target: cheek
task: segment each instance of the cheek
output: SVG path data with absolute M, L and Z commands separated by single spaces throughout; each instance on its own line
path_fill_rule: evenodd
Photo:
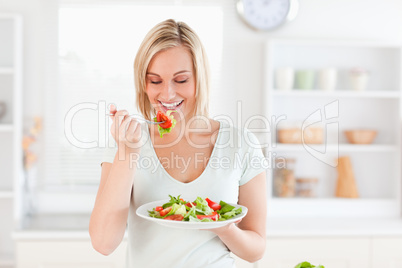
M 187 98 L 195 98 L 196 91 L 195 84 L 193 83 L 191 84 L 190 84 L 186 91 Z
M 154 92 L 156 91 L 152 90 L 152 88 L 150 86 L 146 85 L 145 90 L 146 95 L 151 99 L 155 96 L 155 93 Z

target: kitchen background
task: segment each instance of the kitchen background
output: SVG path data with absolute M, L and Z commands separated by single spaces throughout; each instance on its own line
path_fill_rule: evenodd
M 163 19 L 170 18 L 186 21 L 198 32 L 206 47 L 211 63 L 213 78 L 211 97 L 211 117 L 229 116 L 234 124 L 244 126 L 249 119 L 256 115 L 272 116 L 285 114 L 297 124 L 318 109 L 335 112 L 339 123 L 325 130 L 332 135 L 327 137 L 328 147 L 301 147 L 287 142 L 264 152 L 286 157 L 289 169 L 282 169 L 268 175 L 269 209 L 267 254 L 258 264 L 249 264 L 238 259 L 239 267 L 289 267 L 304 259 L 322 263 L 329 267 L 374 267 L 380 264 L 386 267 L 402 267 L 402 259 L 397 249 L 402 247 L 400 151 L 400 96 L 401 86 L 402 2 L 397 0 L 373 1 L 300 0 L 300 8 L 295 20 L 270 32 L 256 31 L 247 26 L 237 14 L 235 0 L 205 1 L 102 1 L 0 0 L 0 14 L 19 14 L 22 19 L 21 54 L 16 42 L 11 50 L 22 56 L 21 99 L 3 119 L 0 163 L 0 267 L 121 267 L 124 260 L 124 242 L 113 255 L 106 258 L 92 250 L 86 229 L 96 192 L 96 184 L 100 174 L 99 163 L 113 156 L 114 146 L 108 135 L 108 118 L 98 118 L 98 113 L 110 103 L 135 112 L 132 85 L 132 62 L 139 42 L 152 26 Z M 279 67 L 291 67 L 295 70 L 318 70 L 334 66 L 338 73 L 336 91 L 278 91 L 274 77 Z M 372 145 L 353 147 L 344 135 L 343 129 L 372 128 L 379 131 Z M 355 91 L 348 85 L 347 72 L 354 67 L 366 68 L 371 72 L 365 92 Z M 19 87 L 4 70 L 0 75 L 1 97 L 10 98 L 10 88 Z M 335 198 L 337 173 L 346 174 L 346 194 L 353 198 Z M 21 178 L 10 168 L 23 152 L 26 160 Z M 19 123 L 23 131 L 24 149 L 17 153 L 11 143 L 18 136 Z M 6 41 L 1 35 L 0 60 L 8 59 Z M 316 198 L 302 198 L 303 192 L 296 188 L 295 175 L 307 194 Z M 256 133 L 262 142 L 276 140 L 275 136 Z M 65 132 L 66 123 L 73 122 L 74 133 Z M 73 113 L 83 102 L 87 106 L 74 117 Z M 263 122 L 256 120 L 249 127 L 261 128 Z M 0 25 L 0 34 L 7 31 L 7 22 Z M 74 140 L 86 141 L 88 144 L 73 144 Z M 95 149 L 89 142 L 96 140 Z M 318 148 L 313 153 L 307 148 Z M 20 70 L 15 67 L 16 77 Z

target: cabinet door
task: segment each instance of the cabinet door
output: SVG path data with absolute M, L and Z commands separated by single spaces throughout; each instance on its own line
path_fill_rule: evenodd
M 16 261 L 17 263 L 16 268 L 118 268 L 125 267 L 125 253 L 126 245 L 124 242 L 110 255 L 106 257 L 95 251 L 92 247 L 90 241 L 53 241 L 31 241 L 17 242 Z
M 123 241 L 113 254 L 106 257 L 95 251 L 89 241 L 52 241 L 17 241 L 17 264 L 16 268 L 120 268 L 125 267 L 127 241 Z M 254 264 L 248 262 L 232 254 L 235 260 L 237 268 L 253 268 Z
M 394 237 L 392 238 L 373 238 L 373 267 L 392 268 L 402 268 L 402 256 L 401 252 L 402 246 L 402 237 Z
M 326 268 L 366 268 L 370 267 L 370 242 L 368 238 L 356 238 L 354 239 L 346 238 L 276 238 L 274 239 L 268 239 L 266 251 L 264 258 L 258 262 L 257 268 L 271 267 L 280 268 L 291 268 L 304 261 L 307 261 L 315 265 L 323 264 Z

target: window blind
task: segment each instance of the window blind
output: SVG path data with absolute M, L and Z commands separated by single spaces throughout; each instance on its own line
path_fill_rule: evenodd
M 171 18 L 188 23 L 199 35 L 206 49 L 210 63 L 212 78 L 212 88 L 220 88 L 220 82 L 223 35 L 223 14 L 221 6 L 209 3 L 201 4 L 182 4 L 163 2 L 159 5 L 148 5 L 144 2 L 119 2 L 83 1 L 61 1 L 58 6 L 57 27 L 58 36 L 57 45 L 58 58 L 54 63 L 54 68 L 48 71 L 48 80 L 44 127 L 44 184 L 49 185 L 87 185 L 98 184 L 100 176 L 100 163 L 106 159 L 113 159 L 116 149 L 115 143 L 110 134 L 111 121 L 107 115 L 109 103 L 115 103 L 119 109 L 126 109 L 132 113 L 137 113 L 135 106 L 135 95 L 133 77 L 133 63 L 136 52 L 147 31 L 160 21 Z

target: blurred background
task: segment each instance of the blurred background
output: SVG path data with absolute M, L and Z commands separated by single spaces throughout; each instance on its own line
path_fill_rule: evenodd
M 0 0 L 0 267 L 124 267 L 125 240 L 112 256 L 104 257 L 92 250 L 87 229 L 100 177 L 100 162 L 113 160 L 116 146 L 110 134 L 110 121 L 106 114 L 110 103 L 136 114 L 133 75 L 133 63 L 136 52 L 146 33 L 158 22 L 170 18 L 185 22 L 199 34 L 209 57 L 212 76 L 210 114 L 212 118 L 228 121 L 236 126 L 250 128 L 260 140 L 270 165 L 267 175 L 268 187 L 268 247 L 264 259 L 253 265 L 237 258 L 237 267 L 292 267 L 304 259 L 331 267 L 402 267 L 402 259 L 397 249 L 402 247 L 401 188 L 401 128 L 402 46 L 402 2 L 397 0 L 372 1 L 354 0 L 245 1 L 229 0 L 168 0 L 162 1 L 118 0 Z M 272 29 L 257 29 L 246 20 L 263 21 L 264 13 L 257 7 L 264 7 L 270 16 L 280 21 L 285 18 L 288 6 L 298 4 L 293 20 Z M 244 13 L 236 7 L 243 3 Z

